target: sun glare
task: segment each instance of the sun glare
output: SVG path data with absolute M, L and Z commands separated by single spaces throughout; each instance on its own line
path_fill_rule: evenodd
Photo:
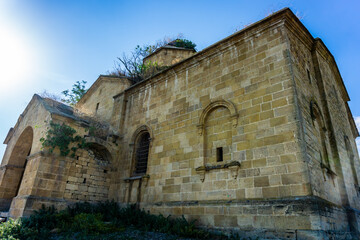
M 26 45 L 24 38 L 9 27 L 0 24 L 0 67 L 1 71 L 0 84 L 1 93 L 11 89 L 15 86 L 26 83 L 26 78 L 30 73 L 33 67 L 34 59 L 31 59 L 31 51 L 30 47 Z

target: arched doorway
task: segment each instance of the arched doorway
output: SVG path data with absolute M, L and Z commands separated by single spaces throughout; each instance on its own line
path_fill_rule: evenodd
M 12 199 L 18 195 L 21 185 L 27 163 L 27 157 L 30 155 L 33 141 L 33 130 L 31 127 L 27 127 L 21 134 L 12 150 L 8 163 L 4 166 L 5 170 L 1 184 L 1 189 L 0 189 L 3 201 L 1 204 L 1 210 L 6 211 L 9 209 Z

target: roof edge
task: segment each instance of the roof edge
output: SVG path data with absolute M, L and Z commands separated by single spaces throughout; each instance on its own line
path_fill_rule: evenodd
M 322 54 L 326 55 L 328 55 L 323 57 L 329 57 L 337 75 L 338 79 L 340 79 L 340 83 L 342 88 L 343 96 L 345 101 L 350 101 L 350 98 L 346 88 L 338 66 L 334 57 L 321 38 L 318 37 L 314 39 L 317 50 L 318 48 Z
M 75 105 L 76 108 L 79 105 L 83 104 L 83 102 L 87 100 L 91 94 L 92 93 L 99 87 L 101 82 L 106 79 L 106 80 L 110 80 L 111 78 L 120 79 L 126 79 L 130 81 L 127 77 L 120 76 L 104 75 L 101 74 L 96 80 L 90 87 L 77 103 Z
M 195 58 L 200 56 L 210 50 L 215 48 L 219 45 L 239 35 L 251 30 L 252 29 L 257 27 L 263 23 L 269 21 L 274 18 L 278 17 L 282 15 L 290 14 L 294 19 L 294 17 L 299 21 L 295 14 L 289 9 L 291 8 L 286 7 L 250 25 L 234 33 L 227 37 L 220 40 L 198 52 L 197 52 L 193 55 L 185 59 L 154 75 L 150 77 L 132 85 L 129 88 L 125 89 L 125 93 L 144 83 L 154 78 L 159 75 L 171 70 L 180 65 Z M 304 25 L 300 22 L 302 26 L 307 32 L 311 37 L 311 35 Z
M 15 128 L 11 127 L 8 132 L 6 137 L 5 138 L 4 142 L 2 143 L 4 144 L 8 144 L 8 143 L 12 137 L 14 133 L 14 129 Z
M 157 49 L 153 52 L 147 56 L 143 58 L 143 61 L 148 58 L 154 55 L 159 52 L 163 49 L 171 49 L 176 50 L 189 51 L 196 52 L 196 50 L 194 49 L 184 48 L 180 47 L 170 46 L 164 45 L 166 46 L 163 46 Z

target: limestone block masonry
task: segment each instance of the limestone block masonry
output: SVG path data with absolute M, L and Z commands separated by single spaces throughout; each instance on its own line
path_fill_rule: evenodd
M 349 97 L 333 56 L 319 38 L 314 38 L 289 9 L 284 9 L 196 53 L 173 47 L 165 47 L 147 58 L 169 67 L 163 71 L 134 85 L 127 78 L 101 75 L 74 108 L 35 95 L 5 139 L 7 148 L 0 167 L 0 210 L 14 217 L 28 216 L 43 204 L 63 208 L 78 201 L 94 202 L 112 200 L 122 205 L 134 204 L 153 213 L 197 219 L 199 224 L 209 228 L 240 232 L 241 236 L 268 239 L 358 239 L 360 218 L 359 158 L 355 142 L 358 132 L 348 105 Z M 89 148 L 78 150 L 74 157 L 61 157 L 57 151 L 50 153 L 41 147 L 39 139 L 44 136 L 50 121 L 68 124 L 89 142 Z

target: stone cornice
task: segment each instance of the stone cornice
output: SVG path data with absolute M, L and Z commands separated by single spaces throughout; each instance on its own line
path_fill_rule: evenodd
M 5 164 L 7 165 L 0 166 L 0 170 L 9 169 L 18 169 L 22 170 L 25 168 L 22 166 L 15 165 Z
M 196 50 L 192 49 L 185 48 L 179 47 L 175 47 L 164 45 L 166 46 L 163 46 L 159 48 L 152 53 L 147 56 L 143 59 L 143 62 L 147 61 L 145 60 L 147 59 L 154 55 L 159 53 L 163 51 L 164 50 L 169 49 L 173 50 L 186 51 L 196 52 Z
M 318 211 L 322 209 L 326 209 L 328 207 L 343 209 L 347 207 L 345 206 L 338 205 L 316 196 L 307 196 L 286 197 L 279 199 L 274 198 L 270 199 L 266 199 L 262 198 L 258 199 L 243 199 L 221 200 L 212 200 L 176 201 L 162 202 L 148 203 L 149 205 L 160 206 L 194 206 L 223 205 L 221 204 L 230 205 L 246 205 L 261 206 L 269 204 L 269 205 L 274 206 L 280 205 L 301 204 L 301 203 L 309 207 L 314 207 Z
M 44 151 L 39 151 L 37 152 L 32 154 L 27 157 L 27 160 L 30 161 L 35 159 L 39 157 L 56 157 L 56 159 L 60 161 L 63 160 L 69 161 L 69 162 L 77 160 L 75 158 L 67 156 L 63 156 L 57 155 L 56 154 Z
M 6 137 L 3 143 L 4 144 L 8 144 L 8 143 L 13 135 L 14 133 L 14 128 L 10 128 Z

